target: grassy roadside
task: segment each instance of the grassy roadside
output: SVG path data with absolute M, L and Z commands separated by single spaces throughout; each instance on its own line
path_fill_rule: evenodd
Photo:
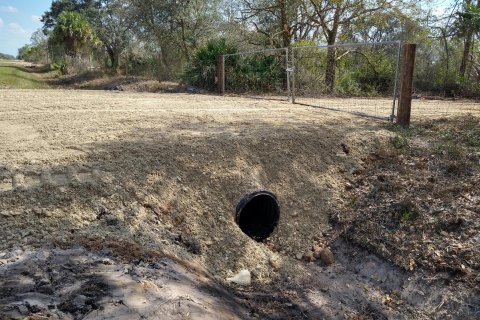
M 17 89 L 40 89 L 49 88 L 49 85 L 43 81 L 42 73 L 43 75 L 44 70 L 40 69 L 30 69 L 24 66 L 22 63 L 14 61 L 0 60 L 0 89 L 12 88 Z

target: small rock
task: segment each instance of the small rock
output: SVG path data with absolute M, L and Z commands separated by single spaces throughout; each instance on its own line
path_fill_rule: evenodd
M 225 280 L 228 282 L 230 282 L 238 284 L 242 286 L 247 286 L 251 284 L 251 275 L 250 271 L 244 269 L 234 276 Z
M 319 259 L 320 257 L 320 255 L 323 249 L 324 248 L 318 245 L 314 245 L 312 249 L 314 258 Z
M 6 211 L 2 211 L 0 214 L 1 215 L 5 217 L 7 217 L 11 216 L 10 212 Z
M 304 255 L 300 252 L 298 252 L 295 256 L 297 260 L 301 260 L 303 256 Z
M 334 263 L 335 259 L 333 254 L 329 248 L 324 248 L 320 253 L 320 258 L 326 265 L 330 265 Z
M 275 257 L 273 255 L 269 257 L 269 262 L 273 269 L 276 270 L 280 269 L 281 265 L 280 260 Z

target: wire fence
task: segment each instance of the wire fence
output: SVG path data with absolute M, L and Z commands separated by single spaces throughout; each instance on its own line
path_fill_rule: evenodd
M 316 107 L 345 111 L 374 117 L 394 119 L 395 115 L 401 44 L 399 40 L 390 42 L 358 43 L 349 43 L 333 45 L 298 46 L 290 48 L 280 48 L 230 54 L 224 56 L 224 75 L 225 91 L 230 93 L 247 94 L 257 96 L 268 96 Z M 384 102 L 386 98 L 391 99 L 389 104 Z M 340 101 L 334 98 L 345 98 Z M 381 101 L 373 98 L 383 98 Z
M 480 114 L 480 104 L 474 102 L 479 100 L 480 94 L 480 66 L 480 61 L 478 55 L 472 54 L 471 58 L 471 63 L 467 65 L 464 76 L 460 75 L 459 68 L 461 64 L 462 52 L 463 47 L 455 43 L 448 42 L 444 39 L 429 39 L 428 42 L 422 43 L 417 46 L 414 78 L 413 87 L 412 116 L 419 115 L 426 117 L 442 117 L 463 114 Z
M 402 63 L 401 58 L 402 43 L 398 40 L 389 42 L 359 43 L 348 43 L 333 45 L 309 45 L 305 43 L 289 48 L 279 48 L 224 55 L 224 65 L 225 89 L 227 93 L 247 95 L 251 97 L 291 101 L 298 104 L 395 121 L 399 91 L 399 71 Z M 480 104 L 459 99 L 458 96 L 475 98 L 479 91 L 475 82 L 461 86 L 456 81 L 455 67 L 459 62 L 448 58 L 446 53 L 438 52 L 440 46 L 431 46 L 424 44 L 417 46 L 411 113 L 412 118 L 441 117 L 452 115 L 467 114 L 480 115 Z M 471 79 L 480 78 L 480 71 L 472 67 L 466 71 Z
M 334 45 L 308 46 L 293 47 L 294 81 L 293 87 L 295 100 L 298 103 L 344 111 L 376 117 L 393 119 L 395 115 L 401 43 L 396 41 L 394 42 L 362 43 L 353 43 Z M 381 103 L 373 98 L 391 98 L 391 103 L 387 104 L 384 99 Z M 341 103 L 336 103 L 335 98 L 344 98 Z
M 328 108 L 376 117 L 393 119 L 395 115 L 398 77 L 401 44 L 398 40 L 391 42 L 365 43 L 356 43 L 332 45 L 300 46 L 289 48 L 281 48 L 239 53 L 224 55 L 224 61 L 225 91 L 229 93 L 247 94 L 257 96 L 268 96 L 322 108 Z M 334 98 L 345 98 L 338 104 Z M 385 103 L 386 98 L 392 99 L 390 103 Z M 371 98 L 382 98 L 381 102 Z
M 281 97 L 290 95 L 290 87 L 287 67 L 289 60 L 288 49 L 284 48 L 272 49 L 224 55 L 224 73 L 225 89 L 227 92 L 240 93 L 246 93 L 256 95 L 275 95 Z

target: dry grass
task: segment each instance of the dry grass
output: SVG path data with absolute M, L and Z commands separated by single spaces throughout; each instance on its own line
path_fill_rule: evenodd
M 333 218 L 348 228 L 346 235 L 358 243 L 371 248 L 408 270 L 421 267 L 436 271 L 449 271 L 462 276 L 473 285 L 480 282 L 480 252 L 477 244 L 480 237 L 480 226 L 478 217 L 480 213 L 480 141 L 480 118 L 468 116 L 431 120 L 417 123 L 409 130 L 404 130 L 393 127 L 391 129 L 396 135 L 378 151 L 369 155 L 368 175 L 360 174 L 353 179 L 350 195 L 355 200 L 346 213 L 337 213 Z

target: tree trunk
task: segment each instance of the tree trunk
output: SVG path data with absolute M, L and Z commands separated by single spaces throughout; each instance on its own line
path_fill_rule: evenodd
M 290 35 L 289 24 L 287 16 L 287 13 L 286 0 L 278 0 L 278 4 L 280 11 L 281 23 L 282 33 L 283 47 L 289 47 L 290 45 Z
M 327 56 L 325 78 L 326 90 L 328 94 L 332 93 L 334 89 L 335 79 L 335 71 L 336 51 L 334 47 L 327 47 Z M 327 31 L 327 45 L 332 46 L 335 44 L 340 21 L 341 9 L 340 2 L 336 7 L 334 15 L 331 29 Z
M 289 25 L 288 21 L 287 16 L 286 0 L 279 0 L 278 3 L 279 8 L 280 12 L 281 22 L 280 20 L 282 31 L 282 37 L 283 47 L 285 48 L 289 48 L 290 46 L 290 34 Z M 288 71 L 286 71 L 283 76 L 283 88 L 284 90 L 288 90 L 288 75 L 289 77 Z
M 327 47 L 327 56 L 325 76 L 326 91 L 329 95 L 333 92 L 335 80 L 335 60 L 336 53 L 335 48 L 331 47 Z M 335 41 L 336 35 L 333 35 L 333 32 L 329 32 L 327 45 L 334 45 Z
M 113 73 L 117 73 L 119 64 L 119 55 L 117 51 L 110 47 L 109 48 L 108 46 L 107 51 L 110 61 L 111 65 L 111 69 Z
M 450 60 L 450 56 L 447 39 L 446 30 L 442 28 L 440 28 L 441 33 L 442 31 L 442 36 L 444 44 L 445 55 L 446 63 L 446 69 L 444 79 L 444 94 L 446 97 L 447 93 L 447 89 L 449 77 Z
M 182 43 L 184 55 L 185 58 L 187 63 L 190 62 L 190 57 L 187 43 L 185 31 L 185 23 L 183 19 L 181 19 L 181 27 L 182 39 Z
M 470 50 L 472 41 L 473 31 L 471 27 L 467 25 L 466 30 L 466 32 L 464 40 L 464 46 L 462 58 L 459 71 L 462 78 L 465 74 L 468 59 L 470 54 Z M 465 5 L 471 5 L 472 0 L 465 0 Z
M 463 54 L 459 71 L 460 71 L 460 75 L 463 77 L 465 76 L 465 72 L 467 68 L 467 64 L 470 56 L 470 51 L 472 47 L 473 29 L 469 28 L 465 37 Z

